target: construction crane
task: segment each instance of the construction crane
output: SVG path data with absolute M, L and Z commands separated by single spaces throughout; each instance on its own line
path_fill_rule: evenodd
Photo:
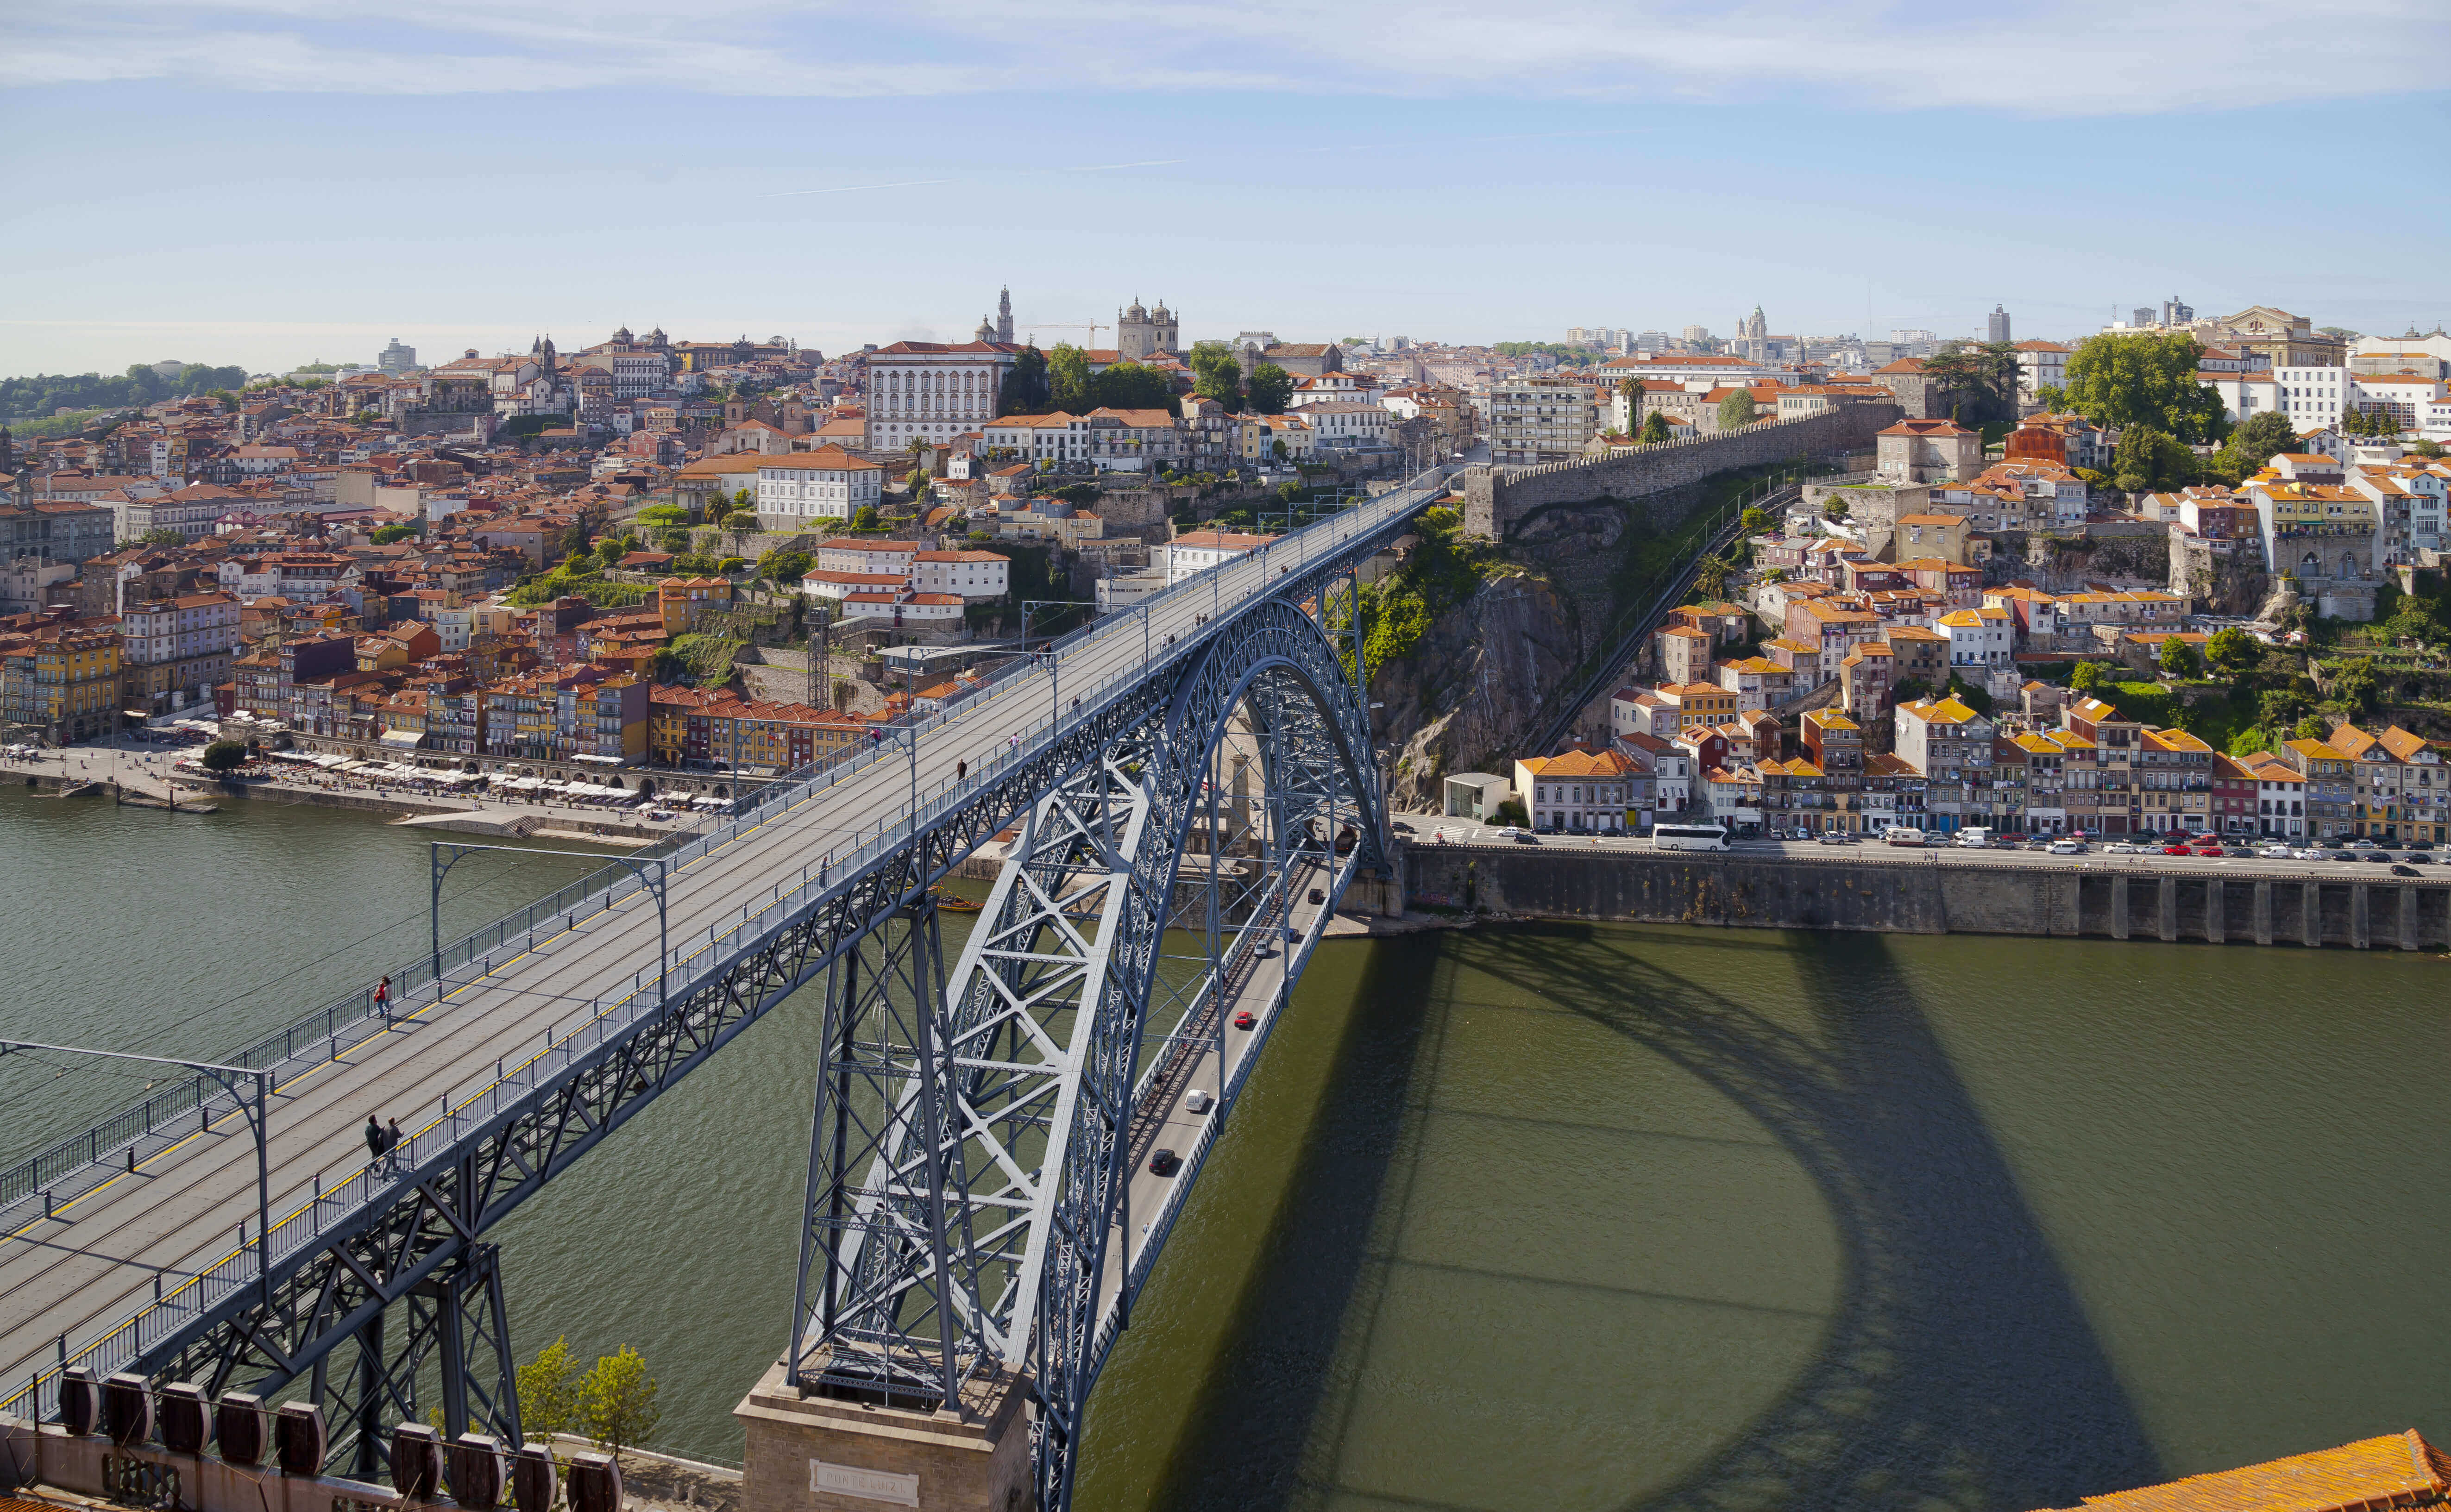
M 1036 323 L 1029 326 L 1030 334 L 1028 344 L 1035 345 L 1035 331 L 1040 328 L 1056 329 L 1086 329 L 1091 332 L 1091 345 L 1095 344 L 1095 334 L 1098 330 L 1114 328 L 1111 324 L 1101 323 Z

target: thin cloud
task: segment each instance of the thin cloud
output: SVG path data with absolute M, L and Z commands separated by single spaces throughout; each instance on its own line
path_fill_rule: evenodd
M 364 0 L 341 14 L 320 0 L 90 0 L 69 8 L 0 0 L 0 26 L 12 44 L 0 58 L 0 88 L 165 79 L 245 90 L 389 95 L 537 92 L 644 86 L 703 94 L 853 99 L 1011 92 L 1019 80 L 1051 79 L 1108 93 L 1245 92 L 1648 103 L 1755 101 L 1773 89 L 1851 109 L 1971 108 L 2014 116 L 2127 115 L 2438 89 L 2438 60 L 2451 53 L 2451 10 L 2433 1 L 2176 0 L 2145 8 L 2108 0 L 2045 0 L 2020 8 L 1835 7 L 1823 0 L 1557 0 L 1537 13 L 1503 16 L 1452 0 L 1353 0 L 1322 11 L 1308 0 L 1244 0 L 1236 6 L 1154 8 L 1120 0 L 913 0 L 883 11 L 834 0 L 708 0 L 677 10 L 663 0 L 606 0 L 549 16 L 475 0 Z M 1080 171 L 1165 165 L 1160 163 L 1085 166 Z
M 1167 159 L 1099 165 L 1074 166 L 1062 168 L 1065 172 L 1096 172 L 1149 167 L 1180 165 L 1191 160 L 1186 159 Z
M 892 183 L 808 188 L 761 194 L 756 198 L 775 198 L 841 193 L 916 187 L 939 186 L 954 182 L 950 179 L 932 179 L 918 181 L 903 181 Z

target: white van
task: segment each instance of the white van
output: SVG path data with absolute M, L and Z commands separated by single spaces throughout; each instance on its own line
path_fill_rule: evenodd
M 1959 848 L 1977 849 L 1992 848 L 1995 843 L 1994 831 L 1988 827 L 1966 827 L 1958 832 L 1955 843 Z

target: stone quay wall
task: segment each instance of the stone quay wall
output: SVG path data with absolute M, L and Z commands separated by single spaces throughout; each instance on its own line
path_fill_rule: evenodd
M 1474 466 L 1463 475 L 1464 524 L 1468 533 L 1499 540 L 1531 511 L 1552 504 L 1585 502 L 1605 497 L 1628 501 L 1698 483 L 1716 475 L 1746 467 L 1870 448 L 1873 435 L 1897 421 L 1901 410 L 1893 403 L 1853 402 L 1828 412 L 1787 421 L 1764 421 L 1736 431 L 1640 448 L 1621 457 L 1534 467 Z
M 2451 948 L 2451 879 L 2188 870 L 2099 864 L 2029 865 L 1900 854 L 1894 859 L 1576 849 L 1551 842 L 1538 845 L 1409 846 L 1398 850 L 1407 909 L 1462 910 L 1510 917 L 1928 933 L 1971 933 L 2440 951 Z

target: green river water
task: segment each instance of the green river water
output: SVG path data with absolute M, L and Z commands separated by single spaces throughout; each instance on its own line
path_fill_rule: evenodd
M 1093 1401 L 1080 1508 L 1189 1509 L 2022 1508 L 2412 1426 L 2451 1437 L 2451 1153 L 2441 1098 L 2451 1069 L 2451 976 L 2441 957 L 2185 945 L 1551 925 L 1324 946 L 1216 1151 Z M 0 867 L 13 909 L 0 961 L 0 1031 L 192 1054 L 229 1049 L 419 948 L 425 927 L 424 840 L 361 815 L 245 802 L 185 817 L 0 791 Z M 816 1014 L 804 993 L 664 1097 L 498 1230 L 521 1351 L 563 1334 L 583 1357 L 634 1344 L 662 1384 L 660 1446 L 726 1460 L 739 1452 L 731 1408 L 779 1347 L 789 1309 Z M 136 1083 L 0 1066 L 0 1158 L 124 1099 Z M 463 927 L 571 878 L 583 864 L 536 856 L 455 872 L 445 924 Z

